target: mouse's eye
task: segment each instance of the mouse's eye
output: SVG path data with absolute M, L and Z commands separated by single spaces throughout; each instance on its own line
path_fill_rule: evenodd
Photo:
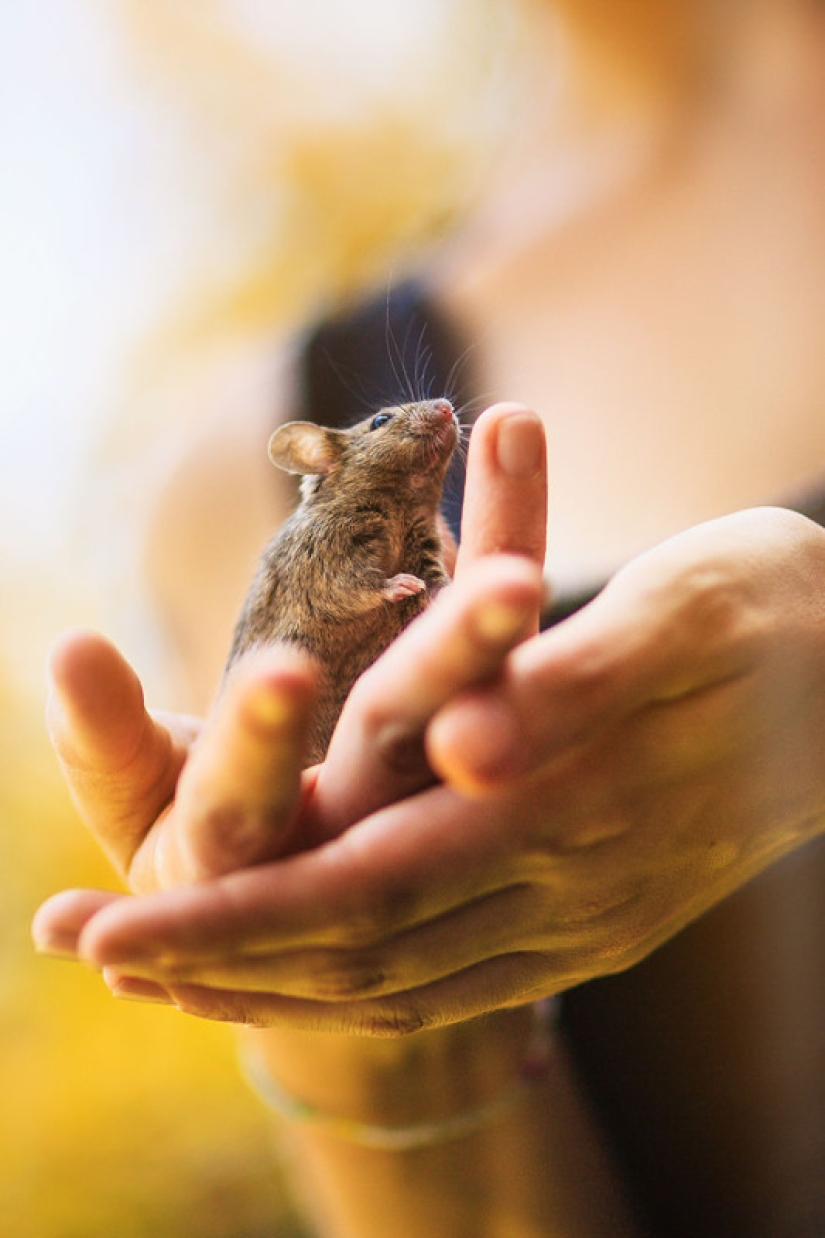
M 392 420 L 391 414 L 384 412 L 380 412 L 372 420 L 370 427 L 371 430 L 376 430 L 383 426 Z

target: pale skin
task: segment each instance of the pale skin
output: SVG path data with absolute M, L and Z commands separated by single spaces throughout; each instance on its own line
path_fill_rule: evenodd
M 822 831 L 825 815 L 823 762 L 825 647 L 820 581 L 825 577 L 825 533 L 808 520 L 780 509 L 757 509 L 699 527 L 633 562 L 580 617 L 513 650 L 495 684 L 462 692 L 463 683 L 487 675 L 507 644 L 525 632 L 538 599 L 536 577 L 516 559 L 481 560 L 364 678 L 349 701 L 326 763 L 298 780 L 301 727 L 311 695 L 311 673 L 290 655 L 278 652 L 247 669 L 218 707 L 187 762 L 188 720 L 166 726 L 112 698 L 94 702 L 106 658 L 109 678 L 131 675 L 102 639 L 78 635 L 58 650 L 54 667 L 57 690 L 71 707 L 52 708 L 53 734 L 67 777 L 91 824 L 139 892 L 172 886 L 164 894 L 135 901 L 88 893 L 60 896 L 41 912 L 36 929 L 42 943 L 74 948 L 85 960 L 171 985 L 179 1004 L 207 1017 L 335 1031 L 409 1032 L 555 992 L 595 975 L 628 966 L 772 860 Z M 221 854 L 227 819 L 250 867 L 211 883 L 199 879 L 231 866 Z M 326 846 L 268 866 L 267 853 L 330 839 Z M 431 765 L 445 781 L 432 787 L 414 740 L 424 731 Z
M 527 1033 L 521 1003 L 633 962 L 775 857 L 821 830 L 825 821 L 825 768 L 818 738 L 825 730 L 825 626 L 817 582 L 825 573 L 825 533 L 800 516 L 774 509 L 756 510 L 699 527 L 633 562 L 594 605 L 563 627 L 512 647 L 536 625 L 541 523 L 529 526 L 484 449 L 506 419 L 529 439 L 541 426 L 527 411 L 499 405 L 479 423 L 468 483 L 468 512 L 485 495 L 476 537 L 468 537 L 452 589 L 367 673 L 348 705 L 325 766 L 300 778 L 300 739 L 311 692 L 311 672 L 283 652 L 246 667 L 218 706 L 187 760 L 191 720 L 153 721 L 145 714 L 132 673 L 100 637 L 72 636 L 56 651 L 51 726 L 68 780 L 90 824 L 143 899 L 81 891 L 59 895 L 40 911 L 34 932 L 40 944 L 99 965 L 116 994 L 170 1001 L 192 1014 L 264 1026 L 266 1060 L 297 1092 L 334 1112 L 400 1124 L 442 1112 L 450 1097 L 442 1073 L 456 1036 L 488 1065 L 477 1076 L 480 1097 L 514 1070 Z M 560 1058 L 543 1087 L 565 1096 L 583 1137 L 578 1148 L 563 1140 L 532 1185 L 513 1199 L 505 1174 L 489 1234 L 506 1233 L 515 1212 L 530 1233 L 616 1233 L 626 1224 L 605 1163 Z M 422 1172 L 408 1233 L 454 1232 L 456 1200 L 443 1195 L 445 1164 L 465 1187 L 485 1163 L 480 1142 L 498 1158 L 555 1143 L 555 1126 L 536 1095 L 513 1117 L 461 1146 L 408 1155 Z M 399 1155 L 374 1153 L 302 1131 L 308 1171 L 322 1179 L 337 1233 L 369 1233 L 364 1218 L 394 1207 Z M 514 718 L 522 738 L 516 756 L 491 748 L 489 723 L 506 739 Z M 444 784 L 433 786 L 414 739 L 421 735 Z M 421 1088 L 421 1056 L 407 1047 L 423 1044 L 436 1089 Z M 348 1084 L 328 1090 L 329 1064 L 346 1065 Z M 386 1084 L 378 1103 L 369 1084 L 377 1071 Z M 495 1009 L 496 1021 L 478 1025 L 472 1017 Z M 312 845 L 280 863 L 271 854 Z M 502 544 L 522 557 L 487 554 Z
M 389 654 L 374 687 L 390 676 L 397 708 L 378 701 L 368 678 L 353 696 L 326 765 L 301 775 L 301 741 L 312 694 L 312 668 L 290 651 L 279 650 L 243 664 L 202 730 L 189 718 L 152 717 L 145 712 L 137 679 L 111 645 L 93 634 L 70 634 L 53 653 L 49 726 L 67 778 L 85 818 L 150 912 L 155 889 L 184 899 L 210 892 L 216 901 L 203 927 L 225 933 L 217 904 L 241 876 L 297 877 L 302 903 L 338 906 L 373 847 L 368 836 L 381 827 L 381 812 L 434 782 L 421 748 L 428 720 L 462 687 L 497 675 L 508 649 L 536 630 L 541 596 L 546 484 L 542 426 L 536 415 L 518 406 L 498 405 L 481 418 L 474 436 L 467 490 L 467 527 L 453 587 Z M 60 894 L 41 909 L 34 930 L 41 948 L 101 964 L 115 995 L 168 1002 L 207 1016 L 269 1027 L 258 1045 L 281 1080 L 328 1111 L 392 1125 L 436 1119 L 478 1104 L 513 1086 L 530 1035 L 526 1011 L 505 1009 L 481 1024 L 471 1014 L 521 1002 L 508 978 L 478 977 L 483 990 L 436 1023 L 461 1021 L 458 1026 L 398 1038 L 417 1029 L 372 998 L 361 1012 L 344 1000 L 331 1020 L 296 974 L 329 967 L 350 931 L 369 942 L 374 931 L 353 905 L 360 929 L 324 931 L 307 953 L 299 942 L 286 969 L 294 978 L 267 994 L 248 991 L 239 976 L 248 961 L 240 950 L 231 991 L 158 980 L 152 968 L 111 966 L 88 945 L 108 917 L 133 903 L 102 892 L 82 891 Z M 390 1217 L 395 1234 L 508 1233 L 515 1223 L 526 1233 L 609 1235 L 634 1232 L 620 1192 L 559 1045 L 541 1084 L 487 1130 L 432 1149 L 401 1154 L 370 1151 L 308 1129 L 293 1132 L 310 1180 L 320 1183 L 321 1227 L 337 1235 L 385 1233 Z M 437 960 L 443 914 L 483 903 L 466 873 L 465 849 L 456 833 L 431 859 L 444 866 L 444 879 L 429 908 L 407 909 L 417 927 L 405 947 L 407 983 L 416 986 L 421 947 Z M 380 869 L 395 887 L 380 894 L 388 913 L 400 906 L 395 872 L 407 883 L 420 881 L 430 843 L 416 832 L 381 848 Z M 338 989 L 371 990 L 375 983 L 359 976 L 373 947 L 364 945 L 364 959 Z M 485 904 L 498 915 L 496 884 L 479 871 Z M 254 1006 L 280 1000 L 293 1009 L 287 1020 Z M 398 1216 L 400 1179 L 416 1188 Z M 298 870 L 311 854 L 322 861 L 315 876 Z M 508 438 L 508 472 L 501 469 L 496 447 Z M 248 930 L 258 916 L 252 899 L 241 912 Z M 492 830 L 485 868 L 501 850 Z M 355 783 L 349 774 L 354 747 L 361 773 Z M 552 1096 L 554 1118 L 548 1123 L 543 1109 Z M 430 946 L 413 940 L 419 930 L 433 939 Z M 470 1065 L 457 1076 L 454 1055 Z M 273 856 L 298 852 L 280 864 Z M 477 1212 L 484 1182 L 483 1218 Z
M 35 929 L 41 944 L 97 964 L 118 995 L 169 1000 L 202 1017 L 257 1023 L 273 1072 L 322 1109 L 399 1124 L 471 1104 L 510 1079 L 526 1034 L 520 1002 L 632 964 L 782 855 L 822 832 L 825 819 L 825 609 L 825 532 L 798 515 L 749 505 L 796 491 L 825 452 L 821 294 L 825 273 L 822 15 L 813 4 L 740 4 L 744 36 L 731 41 L 727 107 L 698 107 L 662 160 L 597 204 L 560 243 L 552 229 L 510 249 L 496 245 L 497 225 L 512 242 L 506 202 L 477 249 L 445 277 L 449 308 L 485 346 L 489 389 L 522 392 L 550 421 L 554 479 L 550 569 L 600 580 L 625 563 L 598 601 L 557 630 L 519 642 L 534 624 L 544 540 L 543 495 L 510 490 L 490 451 L 498 418 L 520 420 L 525 449 L 531 415 L 501 406 L 478 425 L 468 498 L 471 512 L 453 589 L 358 686 L 322 771 L 300 777 L 300 735 L 312 685 L 305 665 L 275 655 L 224 695 L 190 757 L 193 721 L 147 722 L 134 676 L 100 637 L 69 637 L 55 654 L 53 734 L 84 814 L 141 899 L 91 892 L 61 894 L 41 911 Z M 558 1057 L 542 1095 L 478 1142 L 399 1161 L 296 1132 L 333 1208 L 332 1234 L 402 1233 L 479 1234 L 478 1217 L 462 1214 L 495 1163 L 503 1166 L 484 1214 L 489 1235 L 621 1233 L 611 1174 Z M 479 1069 L 461 1096 L 442 1087 L 451 1044 Z M 571 1096 L 581 1140 L 565 1140 L 557 1099 Z M 516 613 L 509 629 L 482 621 L 491 600 Z M 778 44 L 787 73 L 766 72 Z M 346 1073 L 326 1076 L 319 1065 L 347 1062 Z M 537 1171 L 513 1178 L 512 1160 Z

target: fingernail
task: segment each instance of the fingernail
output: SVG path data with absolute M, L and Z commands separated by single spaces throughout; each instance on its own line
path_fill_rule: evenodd
M 266 686 L 257 686 L 247 697 L 245 704 L 250 716 L 259 724 L 268 728 L 274 728 L 282 726 L 291 716 L 291 709 L 289 700 L 279 691 Z
M 38 954 L 51 957 L 77 959 L 77 953 L 78 933 L 71 931 L 62 931 L 35 926 L 32 931 L 34 948 Z
M 479 607 L 474 616 L 475 626 L 480 636 L 487 641 L 494 643 L 505 643 L 513 640 L 524 631 L 528 618 L 527 608 L 500 601 L 488 600 Z
M 498 464 L 503 473 L 512 478 L 525 480 L 536 476 L 545 464 L 545 441 L 542 423 L 536 415 L 526 411 L 504 417 L 498 425 L 496 440 L 496 453 Z
M 171 1006 L 175 1004 L 167 991 L 155 983 L 138 977 L 123 976 L 109 986 L 113 996 L 119 999 L 123 1000 Z

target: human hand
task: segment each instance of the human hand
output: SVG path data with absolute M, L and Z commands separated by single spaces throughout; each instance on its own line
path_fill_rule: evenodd
M 92 633 L 73 633 L 60 642 L 52 658 L 53 691 L 49 709 L 50 730 L 63 770 L 82 814 L 133 890 L 141 893 L 203 879 L 315 843 L 350 824 L 341 801 L 311 795 L 317 770 L 300 777 L 302 748 L 313 691 L 312 667 L 291 650 L 274 649 L 238 667 L 205 727 L 193 719 L 146 713 L 138 677 L 108 642 Z M 390 760 L 384 772 L 379 799 L 389 801 L 433 779 L 423 757 L 424 696 L 430 713 L 454 689 L 494 672 L 512 642 L 536 628 L 540 588 L 537 568 L 511 561 L 473 573 L 473 565 L 493 550 L 507 550 L 543 562 L 546 505 L 543 432 L 536 416 L 517 406 L 499 404 L 478 420 L 470 453 L 465 510 L 465 537 L 457 572 L 467 583 L 463 593 L 445 599 L 431 632 L 436 645 L 431 654 L 423 641 L 416 642 L 426 667 L 422 679 L 403 661 L 403 678 L 416 689 L 395 720 L 406 729 L 406 767 Z M 69 891 L 49 901 L 36 917 L 34 932 L 42 949 L 73 953 L 82 924 L 96 911 L 119 897 L 99 891 Z M 354 812 L 359 797 L 349 788 Z M 366 797 L 378 807 L 373 787 Z
M 147 712 L 140 680 L 111 642 L 94 632 L 70 631 L 56 644 L 51 656 L 47 725 L 65 780 L 82 816 L 121 877 L 138 894 L 194 880 L 287 850 L 301 792 L 299 757 L 315 684 L 311 666 L 291 650 L 249 660 L 238 672 L 220 700 L 209 726 L 191 716 Z M 43 952 L 74 956 L 79 927 L 99 909 L 123 896 L 104 890 L 68 890 L 49 899 L 35 917 L 32 934 Z
M 428 752 L 446 782 L 382 808 L 320 850 L 187 889 L 109 908 L 86 924 L 81 953 L 170 988 L 183 1008 L 214 1018 L 382 1034 L 460 1020 L 496 1007 L 520 1003 L 632 963 L 777 857 L 823 829 L 825 813 L 825 622 L 820 583 L 825 576 L 825 533 L 792 513 L 764 508 L 701 525 L 633 561 L 581 614 L 513 651 L 503 680 L 444 704 L 429 728 Z M 359 685 L 358 711 L 368 756 L 388 690 L 387 660 L 377 664 Z M 328 796 L 345 782 L 330 755 Z M 519 743 L 497 751 L 493 741 L 515 737 Z

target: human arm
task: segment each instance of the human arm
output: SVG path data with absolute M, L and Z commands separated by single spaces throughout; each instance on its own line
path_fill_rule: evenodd
M 404 803 L 383 809 L 318 853 L 149 900 L 122 904 L 95 918 L 87 906 L 81 914 L 86 955 L 153 983 L 168 983 L 183 1006 L 207 1017 L 334 1027 L 360 1022 L 404 1027 L 471 1014 L 477 1002 L 506 1000 L 477 965 L 469 976 L 461 964 L 470 938 L 489 963 L 503 947 L 495 926 L 519 923 L 532 933 L 529 955 L 549 987 L 626 966 L 781 853 L 821 830 L 822 816 L 822 530 L 788 512 L 762 509 L 702 526 L 635 561 L 587 611 L 518 651 L 500 691 L 463 699 L 431 726 L 432 758 L 444 762 L 470 711 L 518 707 L 525 713 L 528 737 L 548 728 L 525 752 L 539 768 L 509 773 L 510 785 L 487 793 L 496 772 L 479 764 L 459 776 L 482 784 L 468 800 L 443 787 L 429 787 Z M 397 778 L 396 754 L 379 743 L 385 662 L 364 679 L 344 736 L 361 751 L 363 786 L 380 770 Z M 410 950 L 409 920 L 438 907 L 453 885 L 455 913 L 430 956 Z M 470 886 L 486 877 L 512 892 L 486 924 Z M 328 803 L 347 786 L 346 769 L 329 760 Z M 529 832 L 538 820 L 537 808 L 555 825 L 542 852 Z M 411 954 L 430 970 L 403 975 Z M 509 861 L 521 866 L 518 885 L 502 869 Z M 392 988 L 394 966 L 413 988 Z M 383 976 L 387 991 L 364 992 L 365 980 L 375 986 Z M 514 808 L 520 813 L 518 831 L 505 829 Z M 599 839 L 600 820 L 621 827 Z M 313 970 L 295 979 L 296 958 Z
M 208 1017 L 333 1028 L 359 1021 L 411 1030 L 393 1045 L 412 1045 L 415 1021 L 467 1016 L 478 1002 L 504 1000 L 479 973 L 509 942 L 494 933 L 504 922 L 534 929 L 530 952 L 548 986 L 625 966 L 765 864 L 822 829 L 822 531 L 792 513 L 763 509 L 703 526 L 646 555 L 617 577 L 595 605 L 561 627 L 518 649 L 499 692 L 475 693 L 442 712 L 430 730 L 435 761 L 475 759 L 473 795 L 450 811 L 444 787 L 428 787 L 403 804 L 388 806 L 324 848 L 324 866 L 312 854 L 114 909 L 94 918 L 84 909 L 86 955 L 142 982 L 166 984 L 183 1007 Z M 480 711 L 503 708 L 523 711 L 525 740 L 547 727 L 524 752 L 559 758 L 528 773 L 484 767 L 473 747 L 481 733 L 466 725 Z M 368 1106 L 379 1057 L 370 1052 L 350 1077 L 360 1088 L 358 1105 L 335 1109 L 343 1094 L 309 1094 L 288 1068 L 287 1035 L 273 1026 L 265 1035 L 281 1042 L 272 1073 L 329 1112 L 407 1123 L 416 1113 L 377 1113 Z M 345 733 L 354 744 L 361 726 L 365 785 L 387 759 L 387 777 L 398 771 L 379 741 L 384 664 L 363 682 Z M 358 1185 L 393 1200 L 393 1159 L 377 1174 L 374 1154 L 338 1146 L 337 1154 L 323 1155 L 323 1134 L 308 1144 L 332 1178 L 340 1170 L 354 1192 L 335 1197 L 365 1207 Z M 545 922 L 526 919 L 542 906 L 515 887 L 487 923 L 478 913 L 484 901 L 470 898 L 470 883 L 499 872 L 518 847 L 522 886 L 546 864 L 545 905 L 552 900 Z M 519 829 L 505 841 L 494 805 L 518 803 L 487 791 L 497 772 L 533 791 L 522 803 Z M 416 939 L 404 930 L 418 892 L 421 919 L 455 886 L 454 914 L 440 925 L 434 913 L 428 949 L 409 949 Z M 559 833 L 555 851 L 524 848 L 538 794 Z M 520 1129 L 534 1142 L 553 1136 L 540 1121 L 533 1130 L 523 1110 Z M 381 1092 L 403 1100 L 405 1069 Z M 473 973 L 463 971 L 469 939 L 478 950 Z M 343 1168 L 353 1156 L 366 1170 L 363 1179 Z M 595 826 L 610 820 L 620 828 L 600 839 Z M 450 1153 L 425 1175 L 431 1185 Z M 413 988 L 393 985 L 393 970 Z M 310 1070 L 314 1053 L 297 1056 Z M 528 649 L 537 661 L 525 673 Z M 347 784 L 339 766 L 337 791 Z
M 260 1038 L 269 1050 L 273 1076 L 300 1098 L 318 1103 L 328 1113 L 378 1124 L 380 1132 L 434 1130 L 489 1105 L 486 1117 L 459 1135 L 403 1150 L 365 1146 L 310 1124 L 288 1122 L 285 1133 L 291 1164 L 301 1167 L 297 1184 L 321 1233 L 339 1238 L 420 1238 L 424 1235 L 452 1238 L 459 1232 L 493 1238 L 517 1232 L 531 1238 L 628 1238 L 636 1233 L 616 1173 L 576 1079 L 561 1038 L 555 1039 L 543 1074 L 518 1092 L 514 1090 L 530 1022 L 528 1010 L 484 1021 L 481 1029 L 470 1022 L 397 1040 L 371 1041 L 364 1055 L 365 1040 L 273 1031 L 245 1032 L 244 1037 Z M 350 1049 L 354 1070 L 348 1070 L 346 1050 Z
M 623 1209 L 588 1115 L 569 1075 L 561 1046 L 552 1054 L 542 1081 L 514 1095 L 530 1026 L 524 1011 L 504 1011 L 482 1023 L 382 1041 L 273 1028 L 258 1035 L 279 1079 L 332 1113 L 394 1125 L 446 1119 L 512 1097 L 512 1109 L 466 1137 L 403 1153 L 361 1148 L 312 1129 L 291 1132 L 310 1176 L 317 1181 L 335 1233 L 410 1233 L 500 1233 L 516 1222 L 528 1233 L 614 1234 L 624 1232 Z M 84 815 L 136 890 L 168 887 L 231 868 L 239 864 L 311 843 L 345 828 L 348 814 L 365 806 L 328 797 L 316 803 L 312 823 L 297 808 L 311 800 L 316 774 L 297 780 L 297 753 L 311 693 L 311 670 L 279 653 L 247 668 L 225 693 L 203 731 L 189 720 L 151 718 L 144 710 L 138 682 L 117 653 L 98 637 L 71 637 L 56 653 L 52 667 L 57 689 L 50 712 L 56 746 Z M 420 640 L 393 691 L 409 701 L 396 713 L 410 742 L 395 746 L 380 783 L 385 802 L 433 781 L 420 747 L 425 720 L 453 689 L 495 670 L 512 641 L 535 629 L 540 592 L 536 569 L 514 561 L 472 565 L 491 550 L 513 550 L 540 562 L 544 552 L 543 453 L 534 418 L 510 435 L 509 480 L 495 460 L 496 414 L 478 426 L 468 487 L 461 592 L 439 603 L 431 641 Z M 84 891 L 57 896 L 39 914 L 35 933 L 44 947 L 72 953 L 85 921 L 120 896 Z M 110 967 L 106 976 L 118 995 L 176 999 L 183 1008 L 194 995 L 160 988 L 145 978 Z M 268 803 L 254 792 L 268 784 L 280 787 L 279 800 Z M 209 888 L 221 900 L 221 879 L 188 887 L 191 894 Z M 200 742 L 188 753 L 186 740 L 198 732 Z M 245 843 L 266 841 L 257 855 Z M 291 832 L 302 817 L 301 841 Z
M 822 530 L 788 512 L 762 509 L 702 526 L 635 561 L 583 614 L 517 650 L 499 691 L 472 694 L 441 713 L 429 730 L 433 760 L 468 762 L 471 798 L 431 785 L 404 803 L 386 807 L 323 849 L 323 866 L 310 855 L 135 904 L 125 903 L 96 918 L 83 911 L 85 951 L 141 982 L 168 984 L 182 1006 L 207 1017 L 331 1028 L 361 1024 L 410 1030 L 422 1022 L 465 1017 L 484 1004 L 508 1000 L 488 982 L 508 967 L 500 927 L 518 925 L 548 988 L 626 966 L 759 869 L 822 828 Z M 363 681 L 340 739 L 361 752 L 363 784 L 398 776 L 397 749 L 380 743 L 386 661 Z M 483 768 L 471 719 L 500 708 L 522 710 L 530 771 Z M 327 793 L 330 804 L 351 784 L 330 756 Z M 432 930 L 426 949 L 409 949 L 425 939 L 407 931 L 417 914 Z M 538 809 L 559 834 L 538 848 Z M 501 889 L 473 898 L 471 886 L 498 879 Z M 438 906 L 452 888 L 451 918 L 439 924 Z M 498 905 L 487 922 L 480 913 L 487 898 Z M 498 772 L 511 782 L 490 793 Z M 468 940 L 478 952 L 466 971 Z M 519 829 L 503 830 L 516 809 Z M 518 883 L 505 869 L 521 865 Z M 287 1076 L 299 1095 L 301 1078 Z
M 365 1236 L 443 1234 L 447 1238 L 472 1223 L 472 1233 L 498 1235 L 517 1222 L 527 1234 L 623 1234 L 623 1206 L 585 1106 L 575 1087 L 560 1043 L 553 1048 L 543 1077 L 516 1093 L 530 1032 L 527 1011 L 501 1011 L 490 1019 L 408 1036 L 357 1037 L 275 1027 L 244 1033 L 256 1039 L 276 1078 L 298 1097 L 333 1115 L 392 1128 L 428 1123 L 436 1125 L 504 1098 L 506 1105 L 476 1131 L 426 1147 L 398 1151 L 366 1148 L 311 1126 L 290 1126 L 289 1143 L 294 1176 L 325 1234 Z M 48 928 L 47 947 L 74 950 L 77 930 L 97 908 L 122 896 L 89 892 L 69 892 L 53 900 L 41 914 L 38 937 Z M 138 974 L 109 967 L 106 976 L 118 996 L 175 1000 L 195 1013 L 198 995 L 186 987 L 158 990 Z M 222 747 L 211 754 L 212 802 L 233 802 L 232 773 L 237 769 L 248 781 L 256 753 L 255 733 L 245 759 L 230 755 L 221 770 Z M 172 857 L 191 854 L 174 845 L 174 809 L 166 816 L 168 846 L 147 846 L 134 871 L 146 882 L 170 878 Z M 107 831 L 110 851 L 126 822 L 104 805 L 100 783 L 93 792 L 99 808 L 97 831 Z M 145 740 L 136 750 L 145 754 L 124 764 L 121 743 L 116 766 L 136 773 L 141 763 L 149 768 L 153 742 Z M 236 738 L 251 717 L 240 693 L 225 700 L 225 710 L 237 710 Z M 209 888 L 219 902 L 229 876 L 186 886 L 192 896 Z M 222 1012 L 230 1019 L 243 1021 L 244 1014 L 235 1006 Z M 106 653 L 106 647 L 92 643 L 83 656 Z M 153 870 L 151 860 L 167 850 L 167 859 Z M 193 832 L 197 840 L 203 822 L 192 816 Z M 88 799 L 91 790 L 78 781 L 75 790 Z M 120 868 L 128 864 L 128 851 L 120 852 Z M 54 667 L 64 677 L 67 666 Z M 248 904 L 243 914 L 256 915 Z

